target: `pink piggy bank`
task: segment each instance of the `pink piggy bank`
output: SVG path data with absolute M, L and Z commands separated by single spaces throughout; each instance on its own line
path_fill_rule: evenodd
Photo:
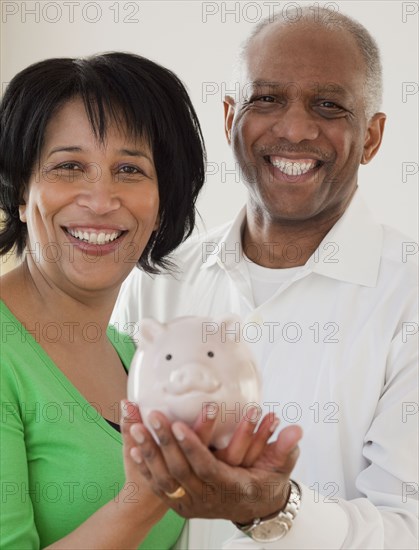
M 164 413 L 170 421 L 180 420 L 192 426 L 202 412 L 206 404 L 218 403 L 219 411 L 211 444 L 217 448 L 223 448 L 227 446 L 240 420 L 250 406 L 258 406 L 260 399 L 260 380 L 257 368 L 247 344 L 241 338 L 239 318 L 230 317 L 216 321 L 203 317 L 182 317 L 164 325 L 152 319 L 143 319 L 140 325 L 140 342 L 131 364 L 128 381 L 128 399 L 140 406 L 144 422 L 149 430 L 153 432 L 152 428 L 148 422 L 148 415 L 153 410 L 158 410 Z

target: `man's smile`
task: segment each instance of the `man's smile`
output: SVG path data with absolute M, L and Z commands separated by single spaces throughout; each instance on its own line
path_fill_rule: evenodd
M 278 156 L 264 156 L 265 161 L 266 161 L 279 170 L 284 174 L 288 176 L 296 176 L 305 174 L 314 169 L 322 165 L 322 161 L 317 160 L 308 158 L 294 159 Z

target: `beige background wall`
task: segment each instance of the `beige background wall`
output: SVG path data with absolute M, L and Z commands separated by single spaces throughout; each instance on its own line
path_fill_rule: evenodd
M 222 95 L 229 88 L 230 70 L 237 47 L 258 19 L 281 11 L 298 2 L 263 1 L 259 2 L 141 1 L 13 1 L 1 0 L 1 89 L 17 72 L 33 62 L 52 56 L 85 56 L 93 53 L 114 50 L 132 51 L 151 58 L 175 71 L 188 87 L 202 124 L 207 146 L 209 166 L 206 189 L 198 203 L 206 228 L 229 220 L 245 200 L 245 190 L 234 173 L 235 163 L 224 140 L 222 113 Z M 371 165 L 360 168 L 360 185 L 376 217 L 408 234 L 412 240 L 418 241 L 418 135 L 417 131 L 418 109 L 418 2 L 373 1 L 318 2 L 353 16 L 365 25 L 377 39 L 382 51 L 385 81 L 383 110 L 389 115 L 382 149 Z

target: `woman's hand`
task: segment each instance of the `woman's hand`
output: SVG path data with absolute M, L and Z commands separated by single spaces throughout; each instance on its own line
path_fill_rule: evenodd
M 135 513 L 135 505 L 144 508 L 145 505 L 150 511 L 155 507 L 156 521 L 160 519 L 168 511 L 168 506 L 156 496 L 144 479 L 139 473 L 137 465 L 133 461 L 130 454 L 130 449 L 137 444 L 130 432 L 130 427 L 134 424 L 142 422 L 140 411 L 136 405 L 124 399 L 121 403 L 121 417 L 120 426 L 123 443 L 123 457 L 125 473 L 125 482 L 118 496 L 119 500 L 125 503 L 132 503 L 133 513 Z

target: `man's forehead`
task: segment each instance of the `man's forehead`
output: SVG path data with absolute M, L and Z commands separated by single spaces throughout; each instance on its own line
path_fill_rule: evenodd
M 243 59 L 241 74 L 242 83 L 256 87 L 277 86 L 278 89 L 291 82 L 296 82 L 308 89 L 315 87 L 320 92 L 332 92 L 338 95 L 345 95 L 351 88 L 358 87 L 361 79 L 365 78 L 365 63 L 361 53 L 354 39 L 350 33 L 310 26 L 297 26 L 291 29 L 273 24 L 271 29 L 263 29 L 249 44 Z
M 362 55 L 354 38 L 349 32 L 342 29 L 329 29 L 318 25 L 305 23 L 287 26 L 273 23 L 261 30 L 249 43 L 243 59 L 248 71 L 252 72 L 257 71 L 258 67 L 267 63 L 285 65 L 288 58 L 293 64 L 298 57 L 298 65 L 308 68 L 314 63 L 327 69 L 328 62 L 336 62 L 340 58 L 345 61 L 358 61 L 362 59 Z

